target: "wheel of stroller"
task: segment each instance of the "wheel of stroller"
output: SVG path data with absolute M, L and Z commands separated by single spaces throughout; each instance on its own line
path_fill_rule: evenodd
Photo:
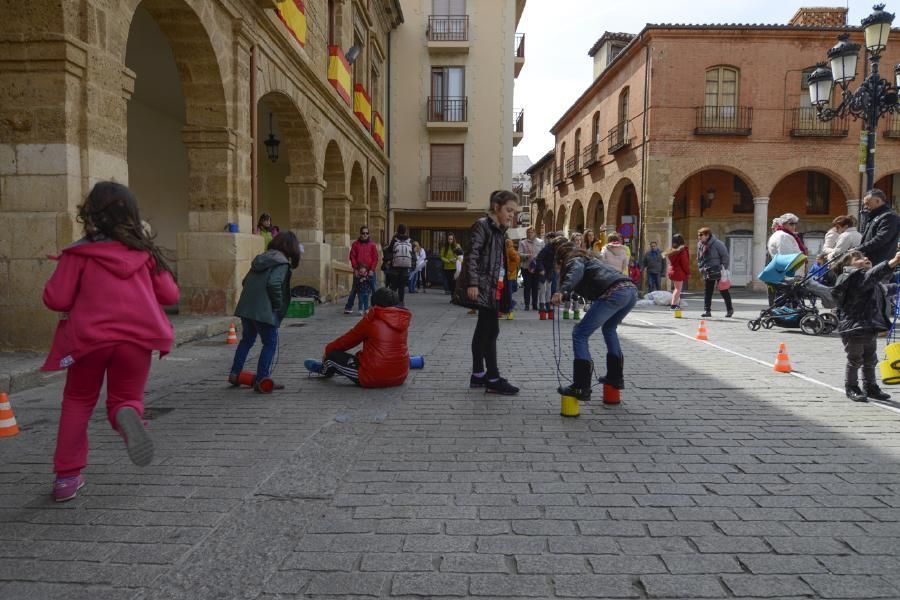
M 831 333 L 837 329 L 839 325 L 839 321 L 835 315 L 831 313 L 823 313 L 819 315 L 821 316 L 825 326 L 822 333 L 826 335 Z
M 810 313 L 802 317 L 799 323 L 800 328 L 803 333 L 809 335 L 819 335 L 825 329 L 825 324 L 820 315 L 814 313 Z
M 760 321 L 758 319 L 756 320 L 751 320 L 747 322 L 748 329 L 752 331 L 757 331 L 760 329 L 761 325 Z
M 764 319 L 761 324 L 763 328 L 767 329 L 771 329 L 774 325 L 774 321 L 770 319 Z

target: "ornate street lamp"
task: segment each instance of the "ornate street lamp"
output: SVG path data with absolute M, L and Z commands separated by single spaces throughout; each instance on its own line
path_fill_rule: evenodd
M 273 134 L 273 115 L 270 111 L 269 118 L 269 134 L 266 140 L 263 142 L 266 147 L 267 157 L 274 163 L 278 161 L 279 156 L 278 149 L 281 141 Z
M 815 107 L 820 120 L 827 121 L 849 115 L 856 119 L 862 119 L 867 133 L 866 184 L 867 191 L 874 187 L 876 130 L 881 117 L 889 113 L 900 112 L 897 89 L 900 85 L 900 65 L 896 65 L 894 86 L 880 76 L 879 67 L 881 55 L 886 47 L 892 23 L 895 15 L 884 11 L 885 4 L 876 4 L 872 14 L 861 21 L 865 34 L 865 51 L 869 66 L 869 73 L 856 91 L 849 90 L 848 85 L 856 78 L 858 61 L 861 45 L 849 42 L 849 33 L 840 34 L 838 43 L 826 53 L 831 66 L 821 62 L 808 77 L 810 100 Z M 841 88 L 841 103 L 833 108 L 828 106 L 831 101 L 834 83 Z

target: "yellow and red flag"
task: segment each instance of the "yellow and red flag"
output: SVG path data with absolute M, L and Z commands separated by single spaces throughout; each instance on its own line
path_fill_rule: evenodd
M 280 19 L 285 25 L 292 35 L 301 46 L 305 48 L 307 29 L 307 24 L 303 0 L 275 0 L 276 12 Z
M 339 46 L 328 46 L 329 56 L 327 76 L 329 81 L 347 103 L 351 104 L 351 68 Z
M 377 144 L 384 150 L 385 145 L 384 139 L 385 137 L 385 131 L 384 122 L 382 116 L 376 110 L 373 117 L 373 137 Z
M 372 110 L 370 98 L 362 84 L 356 83 L 354 89 L 354 103 L 353 108 L 356 115 L 368 131 L 371 127 L 371 120 Z

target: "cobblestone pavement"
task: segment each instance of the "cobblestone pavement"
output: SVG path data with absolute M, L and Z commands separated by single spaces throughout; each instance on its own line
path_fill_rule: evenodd
M 61 383 L 16 394 L 11 399 L 23 432 L 0 443 L 0 599 L 109 599 L 444 598 L 900 598 L 900 420 L 893 407 L 851 403 L 830 386 L 841 387 L 843 355 L 838 338 L 813 338 L 785 330 L 749 332 L 744 321 L 759 310 L 760 299 L 738 298 L 738 319 L 708 319 L 711 344 L 695 342 L 697 309 L 676 321 L 667 310 L 637 309 L 622 326 L 628 384 L 621 406 L 583 405 L 580 419 L 561 419 L 549 325 L 531 312 L 501 323 L 501 360 L 506 375 L 524 389 L 515 399 L 487 396 L 466 387 L 473 320 L 439 293 L 407 297 L 415 313 L 410 339 L 412 352 L 426 356 L 426 369 L 413 372 L 404 388 L 365 392 L 344 382 L 307 380 L 301 359 L 320 355 L 323 344 L 354 321 L 335 306 L 321 307 L 315 318 L 284 328 L 276 373 L 288 390 L 266 397 L 222 383 L 233 350 L 220 340 L 185 344 L 154 367 L 147 395 L 157 455 L 150 468 L 133 467 L 100 410 L 92 422 L 88 485 L 74 501 L 59 506 L 50 501 L 51 465 Z M 802 377 L 773 373 L 770 365 L 781 340 Z M 602 361 L 603 346 L 599 335 L 592 348 Z M 573 323 L 561 322 L 564 341 Z

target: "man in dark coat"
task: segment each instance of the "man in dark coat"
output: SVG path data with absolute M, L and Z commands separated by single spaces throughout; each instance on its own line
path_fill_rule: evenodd
M 900 237 L 900 218 L 886 202 L 886 195 L 878 188 L 870 190 L 862 201 L 868 213 L 868 218 L 862 234 L 862 240 L 860 246 L 856 249 L 862 252 L 873 264 L 877 264 L 893 257 L 897 249 L 898 237 Z

